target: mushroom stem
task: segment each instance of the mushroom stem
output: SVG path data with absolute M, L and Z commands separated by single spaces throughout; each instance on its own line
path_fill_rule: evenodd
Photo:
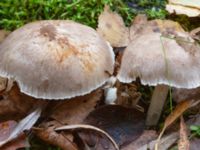
M 166 85 L 157 85 L 154 90 L 153 95 L 151 99 L 151 102 L 147 113 L 146 124 L 148 126 L 152 126 L 157 124 L 159 120 L 160 116 L 162 112 L 163 107 L 165 103 L 165 101 L 167 97 L 169 87 Z

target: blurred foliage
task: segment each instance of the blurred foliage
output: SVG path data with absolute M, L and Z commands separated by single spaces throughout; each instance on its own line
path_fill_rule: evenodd
M 142 13 L 147 15 L 149 19 L 165 19 L 166 15 L 168 14 L 166 10 L 165 11 L 165 6 L 167 2 L 166 0 L 125 0 L 129 7 L 132 8 L 132 11 L 135 11 L 135 14 Z
M 195 136 L 200 137 L 200 126 L 196 126 L 192 125 L 191 127 L 190 125 L 190 129 L 192 132 L 194 137 Z
M 0 0 L 0 28 L 9 30 L 13 30 L 29 22 L 37 20 L 63 19 L 70 19 L 90 26 L 95 28 L 97 25 L 97 20 L 99 15 L 102 11 L 105 5 L 110 5 L 111 9 L 116 11 L 121 14 L 125 21 L 127 25 L 131 23 L 132 19 L 136 14 L 141 13 L 145 13 L 151 18 L 165 18 L 167 12 L 164 10 L 165 0 L 106 0 Z

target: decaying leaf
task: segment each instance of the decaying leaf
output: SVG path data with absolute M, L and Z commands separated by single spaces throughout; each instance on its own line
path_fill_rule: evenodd
M 62 133 L 58 134 L 54 129 L 63 125 L 56 121 L 50 121 L 48 122 L 44 122 L 38 126 L 40 127 L 38 128 L 33 128 L 33 131 L 36 135 L 38 137 L 47 143 L 53 145 L 58 146 L 63 150 L 78 150 L 77 146 L 73 141 L 73 136 L 70 134 L 65 134 L 63 135 Z
M 129 31 L 127 27 L 126 27 L 122 18 L 120 15 L 114 12 L 112 12 L 108 6 L 105 6 L 104 10 L 99 17 L 98 21 L 98 25 L 97 32 L 102 35 L 105 39 L 106 40 L 114 47 L 124 47 L 128 45 L 129 41 Z
M 166 119 L 164 123 L 164 126 L 157 140 L 157 142 L 155 146 L 155 150 L 159 150 L 159 147 L 160 139 L 162 136 L 166 128 L 168 127 L 178 118 L 189 108 L 194 106 L 200 102 L 198 99 L 198 101 L 194 100 L 186 100 L 178 104 L 174 110 Z
M 173 13 L 175 12 L 177 14 L 184 14 L 190 17 L 196 17 L 200 15 L 200 4 L 199 0 L 169 0 L 169 4 L 167 5 L 166 6 L 167 11 L 171 12 L 169 13 Z
M 30 145 L 26 136 L 27 135 L 22 134 L 21 136 L 17 137 L 18 138 L 4 145 L 2 145 L 4 146 L 0 148 L 0 150 L 16 150 L 20 148 L 25 148 L 23 147 L 27 148 L 31 146 Z
M 173 89 L 172 96 L 173 96 L 173 100 L 177 103 L 178 103 L 187 99 L 191 99 L 198 100 L 200 99 L 200 87 L 192 89 L 180 89 L 182 88 L 178 89 L 178 88 Z
M 160 146 L 158 150 L 168 150 L 177 140 L 179 136 L 180 135 L 176 132 L 174 133 L 170 133 L 172 134 L 167 135 L 160 139 Z M 157 142 L 157 140 L 154 140 L 149 143 L 143 146 L 136 150 L 156 150 L 155 147 L 155 146 Z
M 145 121 L 144 114 L 141 112 L 133 108 L 128 108 L 118 105 L 109 105 L 101 107 L 100 107 L 95 110 L 89 114 L 87 118 L 85 119 L 83 123 L 95 126 L 107 132 L 116 142 L 119 146 L 124 146 L 133 141 L 137 139 L 142 133 L 145 127 Z
M 25 117 L 29 113 L 31 109 L 40 104 L 45 103 L 44 101 L 38 100 L 35 99 L 20 92 L 20 91 L 17 85 L 15 84 L 10 91 L 3 93 L 3 98 L 0 102 L 0 121 L 16 120 L 17 121 Z
M 56 120 L 57 120 L 63 124 L 74 124 L 81 123 L 89 113 L 95 109 L 95 107 L 100 100 L 102 96 L 103 92 L 102 90 L 99 90 L 95 91 L 90 94 L 72 99 L 70 100 L 63 101 L 59 103 L 56 103 L 56 107 L 54 109 L 52 105 L 51 109 L 53 110 L 51 115 L 49 116 L 52 118 Z M 53 105 L 55 105 L 54 102 Z
M 178 144 L 178 150 L 190 150 L 190 145 L 188 137 L 187 128 L 183 118 L 183 116 L 181 116 L 180 127 L 180 138 Z
M 102 130 L 96 127 L 90 125 L 76 124 L 74 125 L 68 125 L 60 127 L 55 129 L 55 131 L 60 131 L 75 130 L 89 130 L 94 132 L 98 132 L 98 133 L 103 135 L 104 136 L 112 143 L 113 147 L 117 150 L 119 150 L 119 147 L 118 146 L 109 134 Z
M 22 134 L 24 132 L 22 131 L 28 130 L 34 125 L 40 116 L 42 108 L 43 107 L 39 107 L 36 109 L 26 117 L 18 123 L 15 127 L 11 132 L 7 138 L 3 140 L 0 141 L 0 147 L 16 138 Z

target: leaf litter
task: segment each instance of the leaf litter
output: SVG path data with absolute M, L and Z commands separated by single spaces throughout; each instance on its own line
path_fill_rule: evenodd
M 125 94 L 128 94 L 128 98 L 125 98 L 118 93 L 118 104 L 123 105 L 123 106 L 114 105 L 102 106 L 103 93 L 101 89 L 100 89 L 85 96 L 62 102 L 49 102 L 43 115 L 42 115 L 45 119 L 35 126 L 32 125 L 36 122 L 40 115 L 40 114 L 36 108 L 35 114 L 27 114 L 29 113 L 36 100 L 21 93 L 15 84 L 9 91 L 4 91 L 6 82 L 3 78 L 0 81 L 0 88 L 3 99 L 0 104 L 0 107 L 5 108 L 0 111 L 0 115 L 1 121 L 10 120 L 21 120 L 13 133 L 9 134 L 6 140 L 0 143 L 5 145 L 5 141 L 9 141 L 18 136 L 23 130 L 32 128 L 33 132 L 44 141 L 50 144 L 58 146 L 65 150 L 78 150 L 81 146 L 89 150 L 93 148 L 99 150 L 107 149 L 111 150 L 112 148 L 126 150 L 141 150 L 154 149 L 155 144 L 158 144 L 157 137 L 158 136 L 155 130 L 145 130 L 144 117 L 144 113 L 129 107 L 130 103 L 127 103 L 126 99 L 134 99 L 137 101 L 130 104 L 135 106 L 141 95 L 135 88 L 128 85 L 120 88 L 119 92 L 125 91 Z M 125 26 L 122 19 L 118 14 L 113 12 L 106 6 L 104 11 L 99 18 L 98 32 L 108 40 L 113 47 L 125 47 L 133 40 L 142 34 L 152 32 L 160 32 L 167 35 L 170 34 L 178 34 L 184 31 L 178 23 L 168 20 L 158 20 L 148 21 L 144 15 L 140 15 L 133 21 L 133 25 L 129 28 Z M 159 137 L 159 144 L 162 144 L 159 150 L 163 150 L 167 149 L 176 142 L 179 136 L 177 132 L 166 135 L 162 138 L 161 137 L 165 130 L 167 128 L 189 108 L 199 102 L 198 100 L 190 100 L 180 102 L 172 113 L 166 118 L 163 129 Z M 190 144 L 187 138 L 186 127 L 182 119 L 181 118 L 180 129 L 181 136 L 180 138 L 179 147 L 184 147 L 185 150 L 190 146 L 197 147 L 198 143 L 198 139 L 192 140 Z M 199 30 L 197 29 L 190 33 L 194 39 L 198 40 L 198 34 Z M 123 50 L 119 57 L 118 66 L 120 66 Z M 8 33 L 1 34 L 0 30 L 0 39 L 5 37 Z M 28 123 L 30 115 L 33 115 L 33 121 Z M 12 115 L 21 112 L 20 116 L 14 116 Z M 136 92 L 135 96 L 132 92 Z M 189 95 L 187 99 L 191 99 Z M 6 113 L 6 117 L 2 115 Z M 58 132 L 57 130 L 63 130 Z

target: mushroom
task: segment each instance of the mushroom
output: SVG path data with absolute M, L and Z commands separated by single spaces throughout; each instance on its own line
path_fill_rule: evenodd
M 125 83 L 129 83 L 136 80 L 137 77 L 139 77 L 143 85 L 147 85 L 156 86 L 153 94 L 147 116 L 146 124 L 150 126 L 152 125 L 156 125 L 158 121 L 166 98 L 168 91 L 168 87 L 171 86 L 179 88 L 194 88 L 200 86 L 200 46 L 190 37 L 188 33 L 170 30 L 170 28 L 166 28 L 160 29 L 159 26 L 155 27 L 155 21 L 147 24 L 141 33 L 129 44 L 124 53 L 122 59 L 121 67 L 117 76 L 120 81 Z M 150 27 L 153 30 L 149 30 Z
M 72 21 L 68 21 L 56 20 L 58 21 L 49 20 L 47 21 L 39 21 L 28 24 L 11 33 L 0 45 L 0 76 L 8 78 L 13 78 L 19 85 L 21 92 L 33 97 L 41 99 L 66 99 L 87 94 L 105 83 L 113 72 L 114 62 L 114 54 L 111 47 L 96 31 L 89 27 Z

